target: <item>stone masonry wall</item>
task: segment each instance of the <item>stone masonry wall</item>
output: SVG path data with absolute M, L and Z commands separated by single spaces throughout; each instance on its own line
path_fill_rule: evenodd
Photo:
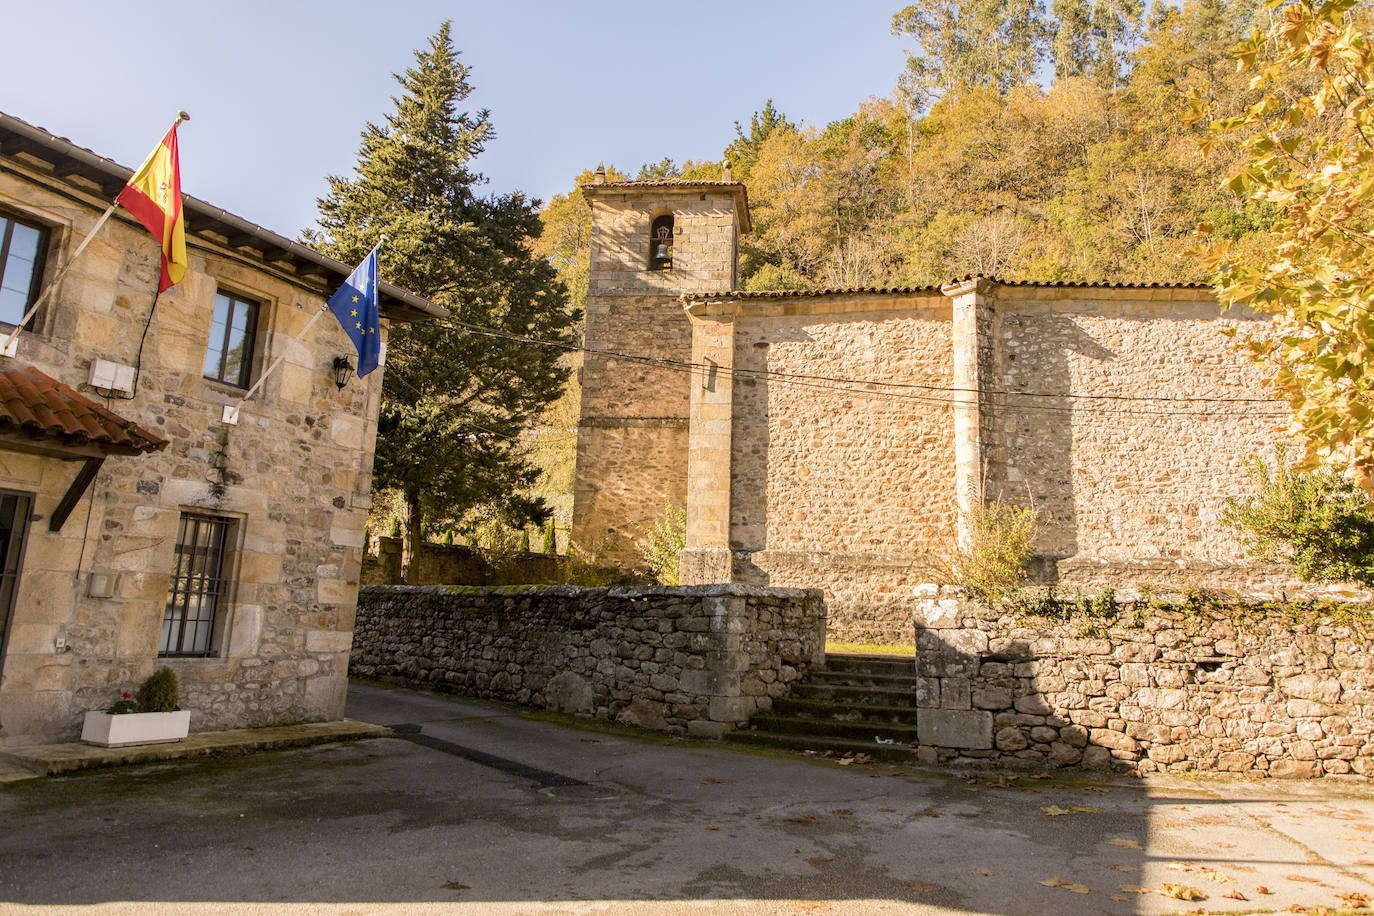
M 658 185 L 637 189 L 584 187 L 593 212 L 585 338 L 588 349 L 580 374 L 581 400 L 575 480 L 572 541 L 587 555 L 637 565 L 640 530 L 663 517 L 665 504 L 681 507 L 686 503 L 690 374 L 685 368 L 692 355 L 692 329 L 678 299 L 683 293 L 725 291 L 732 286 L 740 216 L 736 211 L 737 189 L 689 189 Z M 668 212 L 674 216 L 673 269 L 649 270 L 649 230 L 654 217 Z
M 1128 768 L 1140 773 L 1216 770 L 1292 778 L 1345 774 L 1374 775 L 1374 632 L 1349 614 L 1323 620 L 1296 618 L 1268 606 L 1199 607 L 1126 604 L 1065 619 L 1033 618 L 978 604 L 959 591 L 930 586 L 916 624 L 919 755 L 928 762 L 995 762 L 1040 768 L 1047 765 Z
M 369 587 L 361 590 L 351 665 L 354 675 L 397 680 L 470 695 L 509 701 L 675 733 L 717 735 L 771 705 L 823 652 L 826 607 L 816 590 L 761 589 L 735 585 L 679 588 L 577 588 L 564 586 L 518 589 L 431 587 Z
M 1221 522 L 1227 499 L 1252 490 L 1245 463 L 1256 455 L 1270 461 L 1288 415 L 1282 403 L 1258 400 L 1266 397 L 1265 370 L 1245 357 L 1225 331 L 1245 332 L 1259 320 L 1238 310 L 1221 316 L 1211 288 L 1080 289 L 1005 287 L 999 289 L 1001 381 L 993 386 L 1007 392 L 983 405 L 995 431 L 987 445 L 988 495 L 1022 502 L 1032 498 L 1051 523 L 1035 547 L 1039 555 L 1068 561 L 1050 574 L 1065 585 L 1095 584 L 1093 564 L 1113 563 L 1116 587 L 1163 583 L 1160 573 L 1181 587 L 1190 574 L 1204 587 L 1295 586 L 1297 581 L 1271 568 L 1258 578 L 1235 531 Z M 1164 569 L 1174 562 L 1187 570 Z

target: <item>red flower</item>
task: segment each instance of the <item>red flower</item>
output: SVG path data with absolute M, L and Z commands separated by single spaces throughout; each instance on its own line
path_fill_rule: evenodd
M 120 698 L 127 700 L 132 698 L 132 694 L 127 691 L 123 691 Z

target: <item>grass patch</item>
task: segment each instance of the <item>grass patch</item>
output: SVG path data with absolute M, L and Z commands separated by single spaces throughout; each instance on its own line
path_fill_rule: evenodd
M 825 647 L 826 652 L 869 655 L 885 655 L 899 657 L 915 657 L 915 645 L 898 645 L 892 644 L 840 642 L 827 640 Z

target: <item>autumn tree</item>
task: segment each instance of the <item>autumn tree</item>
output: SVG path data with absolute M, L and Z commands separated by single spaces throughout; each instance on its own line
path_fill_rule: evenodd
M 1374 252 L 1374 49 L 1369 38 L 1370 13 L 1353 0 L 1294 0 L 1274 9 L 1274 24 L 1265 31 L 1256 30 L 1234 52 L 1262 95 L 1252 105 L 1211 119 L 1205 151 L 1236 143 L 1243 157 L 1226 184 L 1243 201 L 1272 206 L 1275 243 L 1270 251 L 1241 253 L 1226 239 L 1215 242 L 1208 261 L 1217 268 L 1219 298 L 1226 305 L 1246 305 L 1272 317 L 1267 329 L 1247 340 L 1252 354 L 1273 370 L 1272 384 L 1292 409 L 1294 430 L 1306 445 L 1300 468 L 1311 469 L 1323 464 L 1352 470 L 1366 491 L 1374 489 L 1374 438 L 1369 429 L 1374 416 L 1374 364 L 1369 356 L 1374 339 L 1374 274 L 1368 269 Z M 1194 93 L 1191 118 L 1200 122 L 1217 111 L 1204 91 Z
M 374 490 L 399 490 L 407 511 L 407 537 L 412 547 L 422 540 L 421 530 L 440 531 L 479 507 L 498 513 L 511 524 L 543 521 L 549 513 L 541 501 L 524 495 L 536 475 L 520 443 L 520 432 L 560 393 L 568 371 L 558 365 L 559 349 L 525 342 L 521 338 L 570 343 L 577 318 L 549 262 L 530 253 L 541 228 L 535 204 L 519 193 L 481 197 L 476 191 L 484 181 L 473 162 L 494 134 L 489 112 L 460 110 L 470 93 L 469 72 L 452 45 L 450 23 L 445 22 L 405 73 L 395 77 L 402 91 L 382 124 L 367 123 L 353 175 L 329 177 L 329 193 L 319 201 L 318 230 L 306 234 L 307 241 L 347 263 L 357 262 L 383 236 L 381 276 L 451 309 L 450 321 L 391 326 L 389 337 L 374 470 Z

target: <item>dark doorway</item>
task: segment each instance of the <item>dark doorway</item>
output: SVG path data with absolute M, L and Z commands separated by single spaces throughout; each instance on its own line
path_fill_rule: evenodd
M 0 491 L 0 674 L 3 670 L 16 594 L 21 570 L 27 530 L 31 512 L 31 495 L 6 491 Z

